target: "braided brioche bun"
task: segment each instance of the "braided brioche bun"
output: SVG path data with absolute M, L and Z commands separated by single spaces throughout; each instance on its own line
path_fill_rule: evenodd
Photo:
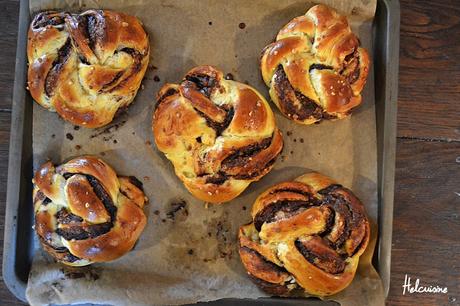
M 82 266 L 97 262 L 111 261 L 120 257 L 132 249 L 138 239 L 146 224 L 146 218 L 143 209 L 146 199 L 142 189 L 142 184 L 134 177 L 119 177 L 110 166 L 100 159 L 90 156 L 83 156 L 71 160 L 57 167 L 50 162 L 44 164 L 35 172 L 34 181 L 33 199 L 35 215 L 35 230 L 44 249 L 58 261 L 71 266 Z
M 27 52 L 29 65 L 28 72 L 28 86 L 33 99 L 48 110 L 55 111 L 65 120 L 77 125 L 93 128 L 103 126 L 111 122 L 116 114 L 132 102 L 138 90 L 147 67 L 149 58 L 149 43 L 147 35 L 138 19 L 132 16 L 107 10 L 89 10 L 78 15 L 65 12 L 48 11 L 37 14 L 29 27 Z
M 176 174 L 182 181 L 187 189 L 197 198 L 210 203 L 218 203 L 230 201 L 244 191 L 251 182 L 258 180 L 270 171 L 283 146 L 282 136 L 276 125 L 274 116 L 265 98 L 253 88 L 245 84 L 224 79 L 222 72 L 211 66 L 201 66 L 190 70 L 180 84 L 166 84 L 159 92 L 157 105 L 153 117 L 153 133 L 157 147 L 172 162 Z
M 282 28 L 276 37 L 276 41 L 266 47 L 262 52 L 260 66 L 263 80 L 270 89 L 270 96 L 281 112 L 290 119 L 302 124 L 311 124 L 326 119 L 340 119 L 349 115 L 353 109 L 361 103 L 361 92 L 365 84 L 369 69 L 369 57 L 367 51 L 360 47 L 359 40 L 349 27 L 346 17 L 340 15 L 332 9 L 324 5 L 315 5 L 305 15 L 295 18 Z
M 240 228 L 239 233 L 239 253 L 244 266 L 250 276 L 259 287 L 270 294 L 280 296 L 289 296 L 296 290 L 300 290 L 310 295 L 325 296 L 335 294 L 348 286 L 354 278 L 360 257 L 366 248 L 370 238 L 370 227 L 362 203 L 348 190 L 327 177 L 317 173 L 310 173 L 300 177 L 293 181 L 278 184 L 268 189 L 257 198 L 252 209 L 253 222 Z

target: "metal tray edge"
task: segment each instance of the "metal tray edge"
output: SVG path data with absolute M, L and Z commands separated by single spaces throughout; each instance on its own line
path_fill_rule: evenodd
M 378 178 L 379 186 L 378 190 L 379 206 L 379 225 L 378 258 L 378 270 L 383 282 L 385 296 L 388 296 L 390 284 L 391 255 L 392 235 L 395 168 L 396 146 L 397 116 L 398 80 L 399 66 L 400 5 L 398 0 L 384 0 L 378 3 L 386 6 L 386 28 L 385 44 L 388 48 L 382 48 L 383 53 L 379 60 L 385 69 L 384 75 L 376 75 L 375 81 L 385 85 L 378 88 L 383 88 L 382 92 L 376 93 L 376 97 L 384 98 L 384 103 L 376 103 L 377 126 L 381 125 L 381 128 L 377 130 L 378 148 L 379 155 L 378 158 Z
M 23 301 L 26 301 L 25 296 L 26 282 L 18 277 L 16 270 L 16 248 L 18 241 L 18 214 L 21 190 L 24 186 L 23 181 L 23 172 L 29 170 L 24 168 L 26 163 L 23 154 L 24 146 L 23 133 L 25 125 L 25 109 L 24 105 L 26 92 L 24 88 L 26 85 L 26 63 L 24 60 L 26 57 L 26 51 L 28 24 L 19 22 L 15 66 L 15 81 L 13 91 L 9 154 L 6 203 L 5 214 L 4 240 L 3 251 L 2 276 L 7 287 L 16 297 Z M 29 12 L 29 5 L 28 0 L 21 0 L 19 10 L 19 20 L 28 20 Z

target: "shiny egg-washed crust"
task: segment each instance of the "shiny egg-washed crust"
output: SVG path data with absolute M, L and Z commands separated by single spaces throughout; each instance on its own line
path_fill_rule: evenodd
M 210 203 L 220 203 L 230 201 L 244 191 L 250 183 L 259 179 L 270 171 L 283 146 L 282 136 L 276 125 L 274 116 L 266 100 L 253 88 L 242 83 L 224 79 L 222 72 L 211 66 L 199 66 L 188 72 L 180 84 L 167 84 L 159 91 L 152 127 L 157 148 L 172 162 L 176 174 L 183 182 L 188 190 L 197 198 Z
M 367 51 L 360 47 L 360 42 L 349 26 L 346 18 L 327 6 L 323 5 L 315 5 L 305 15 L 295 18 L 282 28 L 278 34 L 275 42 L 267 46 L 263 51 L 261 57 L 261 72 L 265 83 L 270 89 L 270 95 L 273 101 L 284 115 L 298 123 L 305 124 L 311 124 L 326 119 L 340 119 L 349 115 L 353 109 L 361 103 L 361 92 L 365 84 L 369 69 L 369 57 Z
M 240 228 L 238 236 L 240 257 L 249 275 L 259 287 L 271 295 L 288 296 L 301 289 L 309 295 L 324 296 L 335 294 L 348 286 L 354 277 L 360 257 L 366 248 L 370 238 L 370 227 L 362 204 L 351 191 L 339 185 L 329 178 L 317 173 L 309 173 L 298 178 L 294 181 L 281 183 L 270 188 L 257 198 L 251 212 L 253 222 Z
M 33 201 L 35 216 L 35 230 L 44 249 L 58 261 L 71 266 L 82 266 L 97 262 L 104 262 L 116 259 L 131 250 L 146 225 L 146 217 L 143 211 L 144 204 L 147 200 L 142 189 L 142 184 L 134 177 L 118 177 L 112 168 L 100 159 L 90 156 L 85 156 L 73 159 L 57 167 L 50 162 L 44 164 L 35 172 L 34 181 Z
M 74 124 L 91 128 L 103 126 L 111 122 L 117 112 L 127 107 L 134 99 L 147 67 L 149 58 L 149 44 L 148 37 L 137 17 L 106 10 L 88 10 L 78 15 L 65 12 L 46 11 L 36 15 L 29 27 L 27 52 L 29 65 L 28 70 L 28 86 L 33 99 L 48 110 L 55 111 L 64 119 Z

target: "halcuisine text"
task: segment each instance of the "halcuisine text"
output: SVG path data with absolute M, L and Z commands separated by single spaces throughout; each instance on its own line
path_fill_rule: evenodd
M 406 273 L 403 288 L 403 295 L 407 293 L 411 294 L 416 293 L 441 293 L 445 294 L 449 291 L 447 287 L 443 287 L 436 285 L 421 285 L 420 283 L 420 279 L 417 278 L 414 284 L 411 283 L 411 279 Z

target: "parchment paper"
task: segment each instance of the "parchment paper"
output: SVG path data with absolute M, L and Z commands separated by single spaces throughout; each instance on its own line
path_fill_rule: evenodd
M 236 81 L 248 82 L 269 99 L 268 91 L 260 76 L 258 60 L 261 49 L 272 41 L 280 28 L 294 17 L 304 14 L 315 3 L 301 0 L 227 1 L 208 0 L 184 1 L 179 0 L 87 1 L 45 1 L 31 1 L 31 14 L 47 9 L 64 9 L 75 12 L 91 8 L 102 8 L 118 10 L 137 16 L 143 23 L 150 36 L 151 58 L 143 84 L 134 102 L 127 112 L 107 127 L 98 129 L 78 129 L 35 104 L 33 119 L 33 148 L 35 169 L 49 158 L 57 164 L 81 154 L 92 154 L 101 157 L 114 167 L 119 174 L 134 175 L 142 181 L 150 203 L 147 207 L 148 223 L 135 249 L 120 259 L 110 263 L 96 264 L 88 268 L 70 269 L 56 263 L 38 247 L 31 270 L 26 294 L 31 305 L 77 303 L 87 302 L 120 305 L 182 304 L 226 298 L 256 298 L 266 296 L 248 278 L 237 253 L 236 234 L 239 227 L 250 221 L 250 209 L 256 197 L 268 187 L 279 182 L 293 179 L 313 169 L 327 175 L 353 190 L 363 202 L 371 219 L 377 221 L 377 163 L 373 73 L 372 68 L 363 95 L 363 103 L 351 118 L 309 126 L 302 126 L 284 118 L 272 103 L 277 122 L 284 135 L 285 147 L 273 170 L 260 181 L 252 184 L 241 196 L 229 203 L 218 206 L 208 206 L 192 197 L 174 173 L 171 163 L 156 149 L 151 132 L 151 117 L 157 91 L 164 82 L 178 82 L 190 68 L 202 64 L 214 65 L 226 73 L 232 73 Z M 383 305 L 384 298 L 380 280 L 370 263 L 374 239 L 351 286 L 337 296 L 331 297 L 345 305 Z M 371 25 L 375 10 L 375 0 L 356 0 L 348 1 L 323 1 L 347 15 L 362 44 L 371 52 Z M 241 30 L 240 23 L 246 26 Z

